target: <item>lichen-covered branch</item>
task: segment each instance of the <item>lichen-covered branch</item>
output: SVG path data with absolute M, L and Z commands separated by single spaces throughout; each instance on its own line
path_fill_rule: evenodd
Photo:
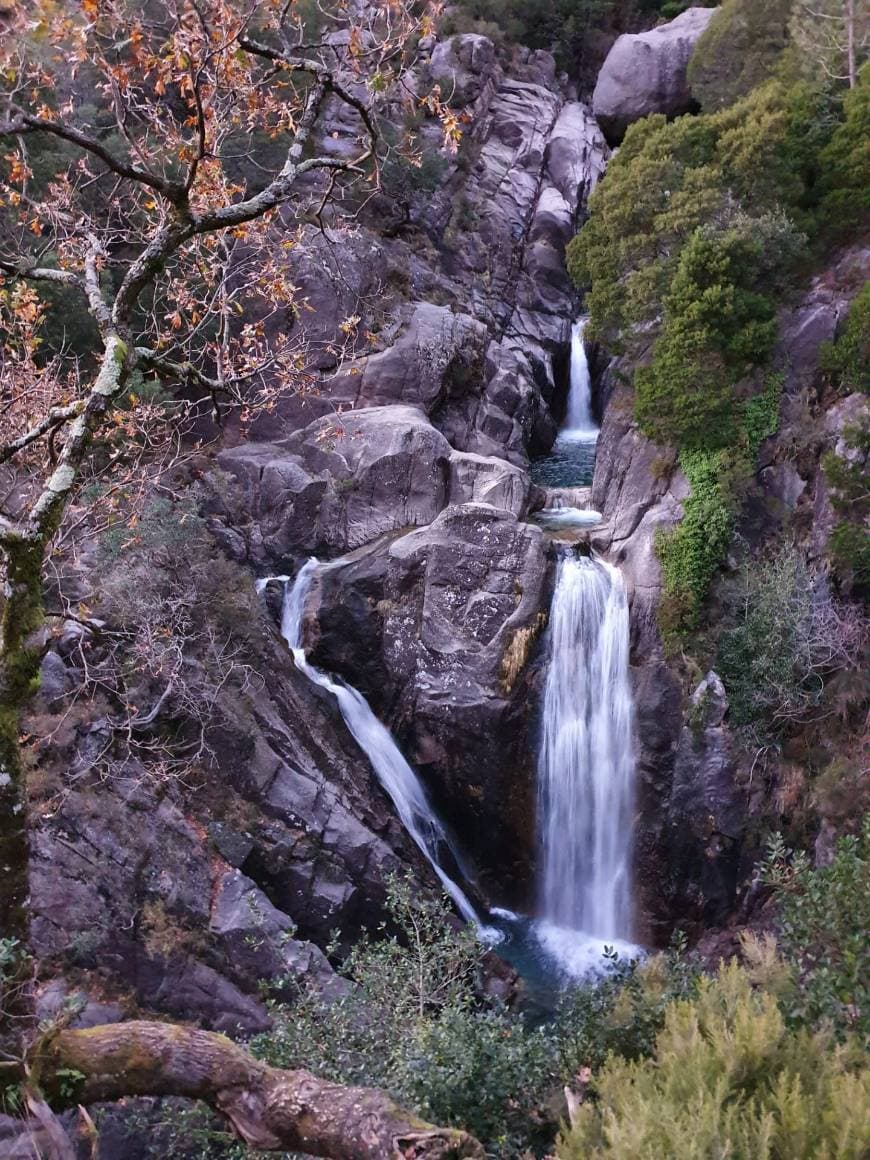
M 418 1160 L 447 1160 L 460 1157 L 484 1159 L 484 1150 L 474 1138 L 460 1130 L 435 1127 L 402 1110 L 384 1092 L 373 1089 L 347 1087 L 320 1079 L 307 1072 L 273 1069 L 222 1035 L 156 1022 L 136 1021 L 81 1030 L 62 1030 L 38 1042 L 29 1062 L 32 1081 L 38 1084 L 49 1103 L 58 1107 L 70 1102 L 82 1104 L 145 1095 L 172 1095 L 204 1100 L 229 1120 L 239 1137 L 251 1147 L 264 1151 L 291 1150 L 338 1160 L 389 1160 L 412 1157 Z M 82 1076 L 71 1096 L 68 1077 L 73 1072 Z

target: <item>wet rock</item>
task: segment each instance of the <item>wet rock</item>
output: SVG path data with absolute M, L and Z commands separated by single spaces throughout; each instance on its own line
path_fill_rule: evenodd
M 714 15 L 713 8 L 690 8 L 670 22 L 643 33 L 621 35 L 609 53 L 599 74 L 593 96 L 593 112 L 610 141 L 620 141 L 630 123 L 657 112 L 672 117 L 691 111 L 693 100 L 687 78 L 687 69 L 692 50 Z

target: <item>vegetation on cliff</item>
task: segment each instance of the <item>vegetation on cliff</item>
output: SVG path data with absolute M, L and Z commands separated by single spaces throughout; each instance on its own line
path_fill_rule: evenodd
M 845 232 L 867 222 L 870 66 L 865 66 L 846 97 L 823 76 L 795 80 L 788 62 L 785 7 L 754 8 L 751 22 L 745 4 L 727 4 L 701 42 L 695 67 L 708 113 L 671 122 L 654 115 L 633 125 L 590 202 L 590 218 L 568 248 L 569 269 L 579 286 L 586 287 L 592 334 L 634 361 L 635 416 L 642 431 L 656 442 L 675 446 L 693 491 L 683 525 L 659 543 L 665 586 L 661 625 L 672 643 L 698 626 L 703 599 L 726 549 L 760 441 L 746 430 L 761 421 L 766 436 L 777 429 L 768 368 L 776 337 L 776 311 L 785 293 Z M 859 588 L 866 568 L 862 534 L 854 517 L 838 528 L 831 550 L 840 570 L 855 572 Z M 866 347 L 866 310 L 862 296 L 846 332 L 828 357 L 832 369 L 848 362 L 857 383 L 854 361 Z M 733 37 L 721 53 L 717 48 L 728 19 L 752 41 L 758 60 L 744 58 L 749 79 L 725 66 L 736 46 Z M 846 506 L 849 489 L 842 472 L 837 475 Z M 755 21 L 765 21 L 766 37 L 754 34 Z M 774 62 L 781 62 L 780 78 L 769 79 Z

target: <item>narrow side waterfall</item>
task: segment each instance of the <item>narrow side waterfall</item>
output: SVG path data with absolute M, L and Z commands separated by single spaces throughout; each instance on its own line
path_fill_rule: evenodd
M 599 960 L 604 943 L 630 950 L 632 821 L 635 772 L 632 696 L 629 679 L 629 622 L 626 596 L 619 570 L 600 561 L 566 554 L 559 563 L 550 621 L 550 662 L 544 697 L 542 738 L 539 756 L 539 937 L 572 974 L 581 974 Z
M 599 433 L 591 415 L 591 378 L 585 344 L 585 331 L 588 319 L 584 317 L 576 321 L 572 326 L 571 343 L 568 404 L 564 426 L 559 438 L 564 441 L 596 442 Z
M 441 856 L 448 850 L 459 865 L 460 861 L 443 826 L 431 808 L 424 788 L 415 772 L 405 760 L 390 733 L 374 714 L 364 697 L 356 689 L 337 681 L 308 662 L 302 643 L 303 616 L 307 596 L 320 564 L 316 558 L 311 558 L 301 569 L 292 584 L 286 577 L 281 628 L 282 634 L 293 652 L 297 667 L 314 683 L 334 695 L 348 729 L 368 758 L 381 784 L 391 799 L 404 826 L 430 863 L 445 889 L 466 921 L 477 924 L 478 920 L 474 907 L 460 887 L 441 867 Z

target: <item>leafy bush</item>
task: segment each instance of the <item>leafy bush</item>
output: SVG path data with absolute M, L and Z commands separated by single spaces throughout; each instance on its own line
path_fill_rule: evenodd
M 828 635 L 831 626 L 823 593 L 814 596 L 811 578 L 803 561 L 793 549 L 785 548 L 771 560 L 760 565 L 750 564 L 743 569 L 743 598 L 736 625 L 724 634 L 720 642 L 717 668 L 728 690 L 731 720 L 737 726 L 752 725 L 763 736 L 781 731 L 787 722 L 798 718 L 820 701 L 823 692 L 822 665 L 831 658 Z
M 663 324 L 650 366 L 639 369 L 635 375 L 637 420 L 643 432 L 656 441 L 686 447 L 716 448 L 734 442 L 736 413 L 731 385 L 770 353 L 775 337 L 774 302 L 755 290 L 763 257 L 761 243 L 740 228 L 718 233 L 704 228 L 697 230 L 684 248 L 664 306 Z
M 547 1148 L 556 1134 L 560 1089 L 586 1067 L 598 1067 L 614 1049 L 638 1058 L 650 1051 L 670 1000 L 692 992 L 698 973 L 693 964 L 671 955 L 644 965 L 618 963 L 604 982 L 570 992 L 553 1019 L 535 1027 L 516 1012 L 482 996 L 479 984 L 485 951 L 470 932 L 453 928 L 445 904 L 413 896 L 404 882 L 391 886 L 389 907 L 400 933 L 358 943 L 341 968 L 351 987 L 336 999 L 305 991 L 289 1010 L 280 1002 L 272 1002 L 273 1029 L 252 1042 L 255 1052 L 276 1066 L 305 1067 L 334 1080 L 383 1086 L 402 1102 L 434 1122 L 464 1126 L 480 1138 L 494 1155 L 505 1158 Z
M 768 0 L 763 5 L 754 0 L 725 0 L 696 45 L 690 60 L 688 74 L 692 91 L 705 111 L 712 112 L 732 104 L 744 97 L 754 88 L 768 80 L 788 41 L 788 25 L 794 0 Z
M 805 853 L 788 851 L 779 836 L 772 838 L 761 869 L 763 880 L 781 894 L 780 943 L 787 960 L 793 965 L 798 982 L 789 1000 L 787 1015 L 792 1024 L 814 1028 L 831 1025 L 841 1038 L 853 1030 L 865 1037 L 870 1033 L 870 944 L 866 938 L 870 923 L 870 815 L 865 816 L 860 834 L 842 837 L 832 863 L 813 869 Z
M 867 226 L 870 216 L 870 63 L 866 63 L 860 72 L 857 85 L 845 96 L 843 108 L 844 119 L 820 154 L 820 165 L 823 176 L 823 195 L 818 214 L 819 226 L 834 239 L 844 238 Z
M 568 248 L 569 271 L 580 286 L 589 286 L 588 302 L 592 332 L 612 343 L 620 338 L 631 344 L 631 328 L 657 322 L 660 303 L 665 299 L 678 272 L 683 251 L 699 230 L 705 230 L 709 249 L 711 232 L 736 230 L 745 245 L 754 241 L 753 268 L 748 274 L 756 283 L 741 281 L 737 284 L 764 294 L 778 290 L 800 250 L 800 235 L 792 223 L 806 191 L 798 149 L 807 134 L 806 109 L 796 106 L 791 93 L 772 81 L 731 107 L 711 115 L 668 120 L 654 115 L 630 126 L 622 146 L 590 200 L 590 217 Z M 725 326 L 734 324 L 729 315 L 724 317 Z
M 667 641 L 673 641 L 681 633 L 697 627 L 701 607 L 710 583 L 726 551 L 733 532 L 736 504 L 731 477 L 734 470 L 733 456 L 727 451 L 684 451 L 680 457 L 680 464 L 691 486 L 691 494 L 685 502 L 683 519 L 677 527 L 657 537 L 656 551 L 662 566 L 663 594 L 659 612 L 660 627 Z
M 594 1080 L 597 1102 L 582 1104 L 556 1149 L 559 1160 L 591 1160 L 595 1157 L 700 1160 L 723 1155 L 735 1160 L 833 1156 L 855 1160 L 867 1153 L 870 1077 L 856 1044 L 834 1047 L 826 1034 L 789 1030 L 774 995 L 753 989 L 749 973 L 735 963 L 721 968 L 715 978 L 701 980 L 696 998 L 675 1003 L 668 1009 L 652 1060 L 629 1061 L 613 1056 Z
M 820 354 L 821 367 L 843 392 L 859 391 L 870 394 L 870 282 L 868 282 L 852 301 L 845 325 L 835 341 L 824 345 Z

